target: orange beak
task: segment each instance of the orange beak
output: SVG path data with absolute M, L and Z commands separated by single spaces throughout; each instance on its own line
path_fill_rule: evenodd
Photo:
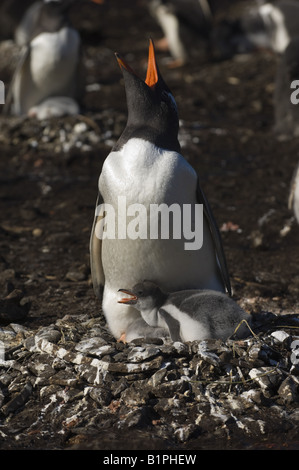
M 121 69 L 122 68 L 123 68 L 132 74 L 136 75 L 133 69 L 117 54 L 119 53 L 115 53 L 116 58 Z
M 158 71 L 156 61 L 154 46 L 152 39 L 150 39 L 149 49 L 148 62 L 147 72 L 146 76 L 145 83 L 150 87 L 154 86 L 158 81 Z M 120 67 L 135 75 L 136 75 L 133 69 L 116 53 L 115 55 L 116 55 L 117 60 Z
M 155 54 L 154 45 L 152 39 L 150 39 L 149 49 L 148 62 L 147 73 L 145 83 L 150 87 L 154 86 L 158 81 L 158 73 Z

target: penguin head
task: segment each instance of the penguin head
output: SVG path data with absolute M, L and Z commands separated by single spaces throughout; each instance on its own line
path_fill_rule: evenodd
M 132 290 L 124 289 L 119 289 L 119 292 L 122 292 L 129 296 L 118 301 L 118 303 L 122 303 L 128 305 L 134 305 L 137 309 L 142 310 L 152 310 L 156 308 L 160 308 L 163 304 L 167 296 L 156 284 L 150 281 L 144 281 L 133 286 Z
M 179 122 L 176 102 L 170 90 L 164 81 L 157 66 L 153 41 L 150 39 L 147 73 L 145 81 L 141 79 L 127 63 L 116 53 L 117 60 L 123 73 L 126 93 L 128 112 L 128 116 L 127 125 L 123 136 L 120 138 L 119 145 L 123 144 L 123 140 L 132 137 L 140 137 L 168 150 L 180 151 L 180 147 L 177 139 L 179 126 Z
M 68 11 L 74 2 L 74 0 L 44 0 L 40 5 L 39 12 L 34 30 L 33 29 L 31 40 L 40 33 L 45 32 L 55 32 L 62 28 L 69 22 L 67 17 Z

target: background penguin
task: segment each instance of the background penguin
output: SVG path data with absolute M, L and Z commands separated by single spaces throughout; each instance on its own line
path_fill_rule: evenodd
M 169 291 L 190 288 L 207 288 L 231 293 L 230 282 L 219 232 L 207 200 L 198 183 L 197 174 L 180 153 L 180 147 L 177 139 L 179 123 L 176 104 L 170 91 L 161 76 L 156 64 L 153 42 L 150 42 L 147 76 L 144 83 L 123 60 L 118 58 L 124 77 L 128 109 L 128 119 L 126 127 L 119 140 L 104 162 L 99 180 L 99 193 L 96 212 L 90 240 L 91 271 L 95 293 L 100 299 L 103 293 L 103 311 L 112 334 L 117 338 L 124 337 L 129 341 L 134 337 L 128 333 L 129 326 L 135 323 L 134 336 L 141 336 L 136 325 L 138 320 L 141 330 L 146 324 L 136 309 L 118 304 L 117 299 L 117 291 L 120 285 L 133 285 L 145 278 L 155 278 L 163 288 Z M 165 204 L 169 207 L 173 202 L 181 206 L 187 203 L 193 210 L 196 204 L 203 204 L 204 211 L 203 230 L 203 247 L 197 250 L 184 250 L 184 239 L 162 239 L 141 238 L 132 239 L 126 236 L 113 239 L 101 237 L 101 227 L 104 217 L 97 211 L 105 204 L 109 204 L 114 208 L 117 221 L 118 215 L 118 196 L 126 197 L 127 206 L 138 203 L 143 205 L 148 211 L 151 204 Z
M 292 40 L 280 58 L 277 68 L 275 83 L 274 99 L 275 121 L 275 126 L 274 130 L 275 134 L 279 134 L 286 137 L 299 137 L 299 93 L 291 87 L 292 82 L 296 80 L 297 84 L 296 88 L 298 89 L 299 83 L 299 37 Z M 294 93 L 295 102 L 291 99 Z
M 78 32 L 68 24 L 68 11 L 74 0 L 43 0 L 35 3 L 29 7 L 15 33 L 16 42 L 22 49 L 21 56 L 12 81 L 4 112 L 11 112 L 17 115 L 34 115 L 33 107 L 39 106 L 47 99 L 55 97 L 57 104 L 60 97 L 68 97 L 66 101 L 62 101 L 57 108 L 51 106 L 47 109 L 47 103 L 43 103 L 43 111 L 51 117 L 53 109 L 55 115 L 71 114 L 78 112 L 79 108 L 76 102 L 79 93 L 80 37 Z
M 152 0 L 149 5 L 150 12 L 160 26 L 165 36 L 163 43 L 164 48 L 168 48 L 173 59 L 171 66 L 178 66 L 182 65 L 194 54 L 206 56 L 208 52 L 213 19 L 213 14 L 210 0 Z M 158 44 L 162 44 L 162 40 Z
M 224 340 L 232 335 L 242 320 L 246 320 L 250 325 L 250 315 L 245 312 L 234 300 L 219 292 L 208 290 L 186 290 L 170 293 L 163 292 L 154 282 L 146 281 L 133 286 L 132 290 L 122 289 L 118 290 L 129 296 L 121 299 L 119 303 L 127 305 L 134 305 L 140 312 L 143 318 L 150 326 L 164 328 L 169 331 L 170 336 L 173 341 L 190 341 L 217 338 Z M 241 338 L 250 332 L 244 321 L 236 331 L 236 337 Z
M 293 211 L 296 219 L 299 224 L 299 164 L 298 164 L 293 176 L 291 184 L 291 187 L 289 197 L 288 205 L 289 209 Z
M 292 38 L 298 36 L 299 18 L 299 2 L 296 0 L 280 0 L 272 3 L 267 2 L 246 10 L 243 15 L 235 20 L 229 20 L 225 19 L 218 24 L 213 35 L 214 48 L 222 52 L 225 59 L 239 53 L 246 53 L 251 52 L 257 49 L 268 49 L 279 55 L 283 53 Z

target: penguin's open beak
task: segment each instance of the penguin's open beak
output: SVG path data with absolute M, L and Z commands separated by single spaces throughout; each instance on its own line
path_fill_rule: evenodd
M 131 297 L 126 298 L 122 298 L 122 299 L 117 302 L 119 303 L 124 303 L 122 304 L 132 305 L 136 304 L 137 300 L 138 300 L 137 296 L 128 290 L 124 289 L 119 289 L 118 292 L 122 292 Z
M 159 77 L 158 71 L 155 54 L 154 44 L 152 40 L 153 39 L 150 39 L 149 50 L 148 61 L 147 72 L 145 82 L 150 88 L 157 84 Z M 119 66 L 127 71 L 132 74 L 137 75 L 131 67 L 116 53 L 116 56 Z
M 145 83 L 150 87 L 154 86 L 158 81 L 158 71 L 156 61 L 154 45 L 152 40 L 150 39 L 149 49 L 148 62 L 147 73 Z

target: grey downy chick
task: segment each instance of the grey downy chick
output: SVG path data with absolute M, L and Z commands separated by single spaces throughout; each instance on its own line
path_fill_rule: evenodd
M 248 334 L 249 330 L 245 322 L 240 325 L 243 319 L 250 325 L 250 315 L 245 312 L 234 300 L 221 292 L 210 290 L 185 290 L 169 293 L 163 291 L 154 283 L 146 280 L 145 282 L 136 284 L 131 290 L 123 289 L 118 290 L 124 293 L 128 296 L 119 300 L 119 303 L 132 305 L 139 310 L 143 318 L 147 324 L 153 327 L 159 327 L 168 330 L 170 336 L 173 341 L 190 341 L 217 338 L 224 340 L 233 335 L 236 329 L 236 338 L 242 338 Z

